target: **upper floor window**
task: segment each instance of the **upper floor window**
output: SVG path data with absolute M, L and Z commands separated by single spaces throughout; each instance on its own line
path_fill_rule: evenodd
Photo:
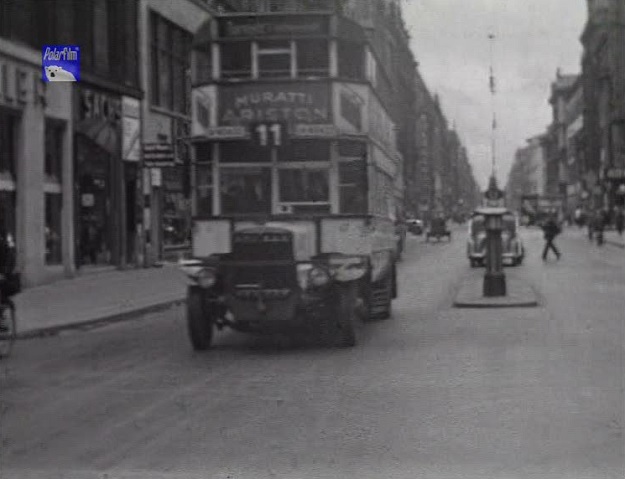
M 189 109 L 188 101 L 189 97 L 187 77 L 191 40 L 191 34 L 155 13 L 151 14 L 151 58 L 152 66 L 151 93 L 153 105 L 177 112 L 187 114 Z
M 343 41 L 338 43 L 338 71 L 339 77 L 350 79 L 365 79 L 365 50 L 363 45 L 359 43 Z
M 211 80 L 213 78 L 212 65 L 212 51 L 211 44 L 206 44 L 195 48 L 193 51 L 194 78 L 194 82 L 200 83 Z
M 223 43 L 220 45 L 221 67 L 221 73 L 222 77 L 227 79 L 242 78 L 250 78 L 252 75 L 252 65 L 251 42 L 244 41 L 240 42 Z
M 291 77 L 294 72 L 294 63 L 293 46 L 292 42 L 286 41 L 260 41 L 257 50 L 258 72 L 259 78 L 278 78 Z
M 327 40 L 317 39 L 292 40 L 269 40 L 254 42 L 247 41 L 227 42 L 220 43 L 220 57 L 221 77 L 225 79 L 274 78 L 312 77 L 329 77 L 329 49 Z M 196 50 L 196 71 L 200 81 L 211 77 L 208 64 L 210 60 L 210 52 L 203 50 Z
M 325 77 L 329 76 L 329 53 L 328 44 L 327 40 L 310 39 L 305 40 L 300 40 L 296 42 L 297 52 L 297 70 L 298 76 L 306 77 L 309 76 L 321 76 Z

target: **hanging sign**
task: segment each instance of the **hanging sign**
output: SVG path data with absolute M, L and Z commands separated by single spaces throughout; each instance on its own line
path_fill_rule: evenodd
M 174 148 L 171 143 L 144 143 L 143 147 L 144 161 L 144 166 L 154 168 L 173 166 L 175 166 L 175 157 Z

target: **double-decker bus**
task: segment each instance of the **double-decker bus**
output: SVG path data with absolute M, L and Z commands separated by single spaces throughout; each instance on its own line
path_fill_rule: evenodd
M 396 147 L 395 128 L 385 101 L 392 92 L 392 79 L 387 78 L 361 24 L 331 8 L 321 10 L 280 12 L 253 12 L 220 14 L 201 27 L 195 36 L 192 58 L 192 133 L 193 259 L 185 261 L 184 268 L 193 281 L 188 290 L 187 315 L 191 344 L 198 350 L 210 348 L 215 328 L 227 327 L 244 332 L 262 332 L 298 328 L 311 328 L 325 332 L 341 345 L 355 345 L 357 320 L 391 316 L 391 302 L 397 295 L 396 263 L 399 251 L 395 222 L 402 190 L 401 157 Z

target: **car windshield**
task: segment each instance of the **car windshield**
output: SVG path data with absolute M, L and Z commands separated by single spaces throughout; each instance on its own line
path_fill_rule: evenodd
M 503 221 L 503 229 L 509 233 L 514 235 L 516 232 L 516 221 L 514 216 L 504 216 Z
M 472 220 L 470 230 L 470 234 L 472 235 L 476 235 L 484 231 L 485 231 L 485 220 L 483 216 L 475 216 Z

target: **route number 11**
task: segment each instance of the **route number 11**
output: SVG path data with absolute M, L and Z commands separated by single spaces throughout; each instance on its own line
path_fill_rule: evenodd
M 282 146 L 283 140 L 283 128 L 281 124 L 277 123 L 274 123 L 269 125 L 265 124 L 259 124 L 255 130 L 260 146 L 265 147 L 270 146 L 274 146 L 278 147 Z

